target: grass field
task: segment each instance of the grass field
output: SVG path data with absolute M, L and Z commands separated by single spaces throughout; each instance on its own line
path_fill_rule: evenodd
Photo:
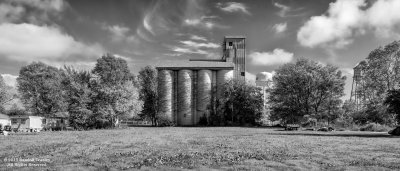
M 293 131 L 289 132 L 275 129 L 257 128 L 225 127 L 194 128 L 188 127 L 170 127 L 160 128 L 137 127 L 126 129 L 82 131 L 47 132 L 27 134 L 17 134 L 0 138 L 0 149 L 1 169 L 6 170 L 42 170 L 46 169 L 55 170 L 119 170 L 123 169 L 166 170 L 188 169 L 205 170 L 215 169 L 220 170 L 400 170 L 400 137 L 390 136 L 386 133 L 360 132 L 319 132 Z

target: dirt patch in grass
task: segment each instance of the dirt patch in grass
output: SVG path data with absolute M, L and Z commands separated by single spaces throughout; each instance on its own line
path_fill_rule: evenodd
M 1 169 L 9 163 L 4 161 L 5 158 L 31 158 L 48 159 L 45 167 L 7 167 L 13 170 L 41 170 L 45 169 L 56 170 L 93 170 L 97 169 L 108 170 L 140 169 L 145 170 L 167 170 L 186 169 L 207 170 L 211 169 L 222 170 L 353 170 L 400 170 L 400 138 L 390 136 L 385 133 L 357 132 L 343 131 L 338 132 L 280 131 L 262 128 L 222 127 L 207 128 L 175 127 L 160 128 L 138 127 L 129 129 L 109 130 L 75 131 L 61 132 L 43 132 L 33 135 L 13 135 L 5 137 L 0 137 L 1 144 L 0 149 Z

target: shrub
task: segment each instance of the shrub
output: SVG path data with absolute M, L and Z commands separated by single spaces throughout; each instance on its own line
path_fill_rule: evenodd
M 214 125 L 227 126 L 233 125 L 231 126 L 243 125 L 241 126 L 250 125 L 255 125 L 257 121 L 261 119 L 263 111 L 263 95 L 260 88 L 246 83 L 242 81 L 235 80 L 231 80 L 223 84 L 221 91 L 221 95 L 217 101 L 216 105 L 216 109 L 212 109 L 215 110 L 211 112 L 210 120 L 212 120 L 211 124 Z M 215 120 L 218 123 L 214 123 Z
M 158 116 L 157 119 L 157 126 L 165 127 L 166 126 L 174 126 L 176 125 L 175 122 L 171 121 L 165 116 Z
M 336 129 L 336 131 L 346 131 L 346 129 L 344 128 L 340 128 Z
M 388 126 L 375 123 L 370 123 L 360 128 L 360 131 L 365 131 L 380 132 L 386 132 L 390 130 L 390 128 Z
M 70 125 L 71 126 L 75 129 L 79 130 L 83 130 L 88 129 L 88 128 L 93 126 L 94 123 L 90 121 L 93 116 L 93 114 L 90 110 L 82 108 L 78 108 L 78 109 L 70 111 L 70 115 L 69 119 Z
M 207 126 L 208 124 L 207 117 L 205 116 L 201 116 L 199 121 L 199 125 L 203 126 Z

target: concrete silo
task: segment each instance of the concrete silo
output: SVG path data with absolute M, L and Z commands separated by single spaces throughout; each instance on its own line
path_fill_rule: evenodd
M 199 70 L 198 73 L 198 80 L 197 89 L 198 87 L 197 96 L 197 114 L 195 120 L 195 124 L 197 124 L 200 120 L 200 118 L 206 114 L 207 107 L 211 107 L 212 89 L 212 71 L 210 70 Z
M 178 106 L 178 125 L 184 125 L 182 126 L 189 125 L 193 125 L 192 104 L 192 77 L 193 75 L 191 70 L 179 70 L 178 73 L 177 97 Z
M 158 85 L 159 105 L 159 113 L 164 116 L 168 118 L 170 121 L 174 121 L 173 120 L 172 104 L 173 92 L 172 85 L 173 75 L 173 71 L 169 70 L 160 70 L 158 74 Z

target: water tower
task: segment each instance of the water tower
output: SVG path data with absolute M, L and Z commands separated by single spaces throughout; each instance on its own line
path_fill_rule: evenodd
M 368 64 L 367 63 L 364 59 L 363 61 L 359 62 L 353 69 L 354 72 L 353 79 L 351 94 L 350 101 L 353 101 L 356 105 L 356 110 L 358 111 L 363 106 L 365 99 L 365 95 L 363 85 L 364 87 L 364 83 L 363 78 L 365 70 Z

